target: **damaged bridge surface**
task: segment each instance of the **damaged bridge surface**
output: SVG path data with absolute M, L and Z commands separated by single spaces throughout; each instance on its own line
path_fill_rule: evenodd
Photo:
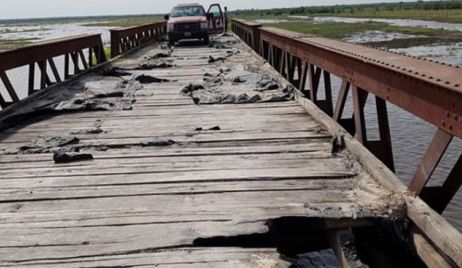
M 234 36 L 221 36 L 210 46 L 187 44 L 170 49 L 156 44 L 148 46 L 105 67 L 51 90 L 2 118 L 2 125 L 24 118 L 23 123 L 13 125 L 1 133 L 0 154 L 0 267 L 131 267 L 172 266 L 286 267 L 290 265 L 290 255 L 333 247 L 328 238 L 335 230 L 366 226 L 379 222 L 400 221 L 406 217 L 406 205 L 400 195 L 382 186 L 377 177 L 356 160 L 357 156 L 345 148 L 345 140 L 333 133 L 296 100 L 293 88 Z

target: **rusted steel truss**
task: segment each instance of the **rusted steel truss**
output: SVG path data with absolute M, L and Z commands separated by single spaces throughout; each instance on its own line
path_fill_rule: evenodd
M 72 76 L 90 68 L 91 66 L 105 62 L 107 60 L 105 56 L 101 36 L 99 35 L 81 35 L 42 42 L 16 49 L 0 53 L 0 77 L 9 96 L 3 96 L 0 92 L 0 107 L 4 108 L 20 100 L 18 95 L 6 72 L 19 67 L 29 66 L 28 87 L 28 95 L 32 94 L 37 90 L 45 88 L 68 79 Z M 64 71 L 62 77 L 54 60 L 59 56 L 64 56 L 64 64 L 62 64 Z M 36 80 L 36 66 L 38 66 L 39 74 L 39 83 L 38 88 L 35 84 Z M 73 70 L 69 70 L 72 66 Z
M 152 41 L 157 40 L 163 36 L 166 32 L 166 21 L 161 22 L 131 27 L 116 29 L 111 30 L 111 57 L 115 57 L 126 52 Z
M 253 44 L 248 40 L 261 40 L 258 46 L 250 45 L 259 54 L 316 105 L 335 120 L 354 136 L 393 171 L 394 165 L 389 122 L 386 103 L 391 103 L 415 115 L 436 126 L 438 130 L 409 186 L 410 190 L 421 196 L 429 205 L 442 213 L 462 184 L 462 159 L 457 162 L 445 183 L 439 187 L 426 188 L 427 183 L 440 161 L 453 137 L 462 138 L 462 71 L 457 67 L 371 48 L 323 38 L 302 36 L 293 32 L 272 28 L 253 27 L 253 23 L 246 24 L 245 21 L 233 20 L 233 31 L 248 44 Z M 376 140 L 368 140 L 365 118 L 365 107 L 368 97 L 373 97 L 379 129 L 380 138 Z M 336 104 L 332 101 L 332 75 L 338 77 L 342 80 Z M 352 101 L 354 114 L 344 116 L 344 109 L 348 98 Z M 321 92 L 324 98 L 320 99 Z

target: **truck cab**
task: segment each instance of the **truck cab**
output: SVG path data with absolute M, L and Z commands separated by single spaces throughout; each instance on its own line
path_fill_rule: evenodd
M 204 41 L 205 43 L 209 43 L 209 35 L 223 32 L 224 26 L 224 16 L 220 4 L 212 4 L 206 12 L 203 6 L 199 4 L 181 4 L 174 7 L 169 15 L 165 15 L 165 19 L 167 20 L 167 31 L 170 45 L 173 45 L 177 42 L 183 40 L 198 39 Z

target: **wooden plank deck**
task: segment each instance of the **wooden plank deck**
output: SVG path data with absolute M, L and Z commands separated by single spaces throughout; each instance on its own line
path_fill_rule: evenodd
M 238 69 L 243 67 L 261 73 L 267 72 L 261 62 L 240 44 L 234 44 L 240 52 L 222 62 L 208 63 L 208 56 L 226 55 L 226 50 L 201 46 L 175 48 L 171 57 L 175 64 L 173 68 L 129 71 L 134 75 L 144 74 L 176 81 L 145 84 L 136 93 L 136 100 L 131 110 L 85 111 L 38 117 L 4 131 L 0 137 L 0 267 L 30 266 L 53 267 L 147 267 L 153 266 L 242 267 L 284 267 L 291 265 L 278 254 L 278 241 L 265 244 L 241 245 L 239 237 L 274 233 L 275 222 L 291 219 L 313 220 L 319 228 L 339 228 L 367 224 L 367 220 L 402 216 L 403 202 L 383 187 L 346 151 L 332 153 L 332 136 L 324 125 L 317 121 L 294 101 L 236 104 L 195 105 L 190 97 L 178 93 L 190 83 L 203 83 L 204 74 L 224 68 Z M 31 153 L 23 148 L 39 141 L 58 137 L 65 139 L 79 138 L 73 144 L 83 153 L 91 153 L 95 160 L 60 164 L 54 164 L 52 149 Z M 122 68 L 128 68 L 144 60 L 144 55 L 152 55 L 165 50 L 152 46 L 114 64 Z M 100 85 L 109 87 L 120 78 L 98 76 Z M 230 90 L 253 92 L 253 88 L 229 83 Z M 314 237 L 297 237 L 307 244 L 313 243 Z

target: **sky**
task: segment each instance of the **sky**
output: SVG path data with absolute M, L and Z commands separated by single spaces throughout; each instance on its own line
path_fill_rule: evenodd
M 196 0 L 172 0 L 168 1 L 162 0 L 65 0 L 1 0 L 0 19 L 32 18 L 45 17 L 91 16 L 102 15 L 148 14 L 168 13 L 172 6 L 178 3 L 197 2 L 203 4 L 206 8 L 213 2 L 218 2 L 232 10 L 239 9 L 260 8 L 291 7 L 321 5 L 350 4 L 361 3 L 392 2 L 397 2 L 399 1 L 381 0 L 224 0 L 220 1 L 216 0 L 209 1 Z

